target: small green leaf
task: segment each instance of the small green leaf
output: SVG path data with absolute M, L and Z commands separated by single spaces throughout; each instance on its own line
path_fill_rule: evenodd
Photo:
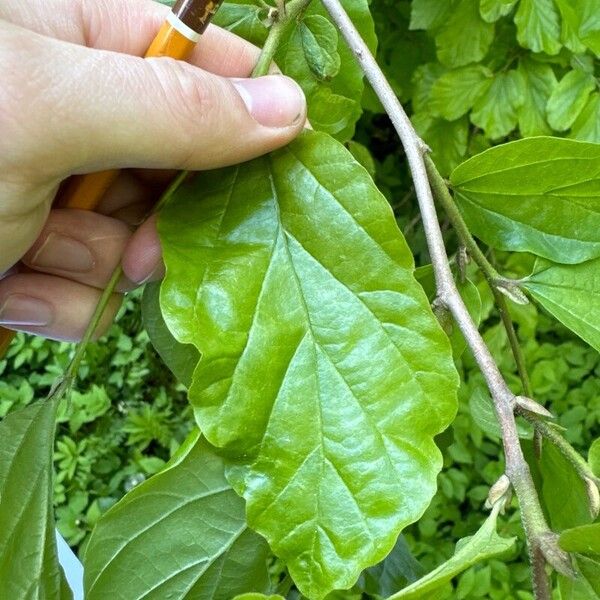
M 234 595 L 250 590 L 267 591 L 269 587 L 267 564 L 268 549 L 264 540 L 248 529 L 245 521 L 244 504 L 225 479 L 223 461 L 195 431 L 189 437 L 163 471 L 136 487 L 100 519 L 87 545 L 84 558 L 86 598 L 90 600 L 121 597 L 130 600 L 157 598 L 229 600 Z
M 600 57 L 600 12 L 598 8 L 597 0 L 575 0 L 577 8 L 577 13 L 580 18 L 579 30 L 578 34 L 584 44 L 598 57 Z
M 432 150 L 431 155 L 442 176 L 447 176 L 463 159 L 467 150 L 469 124 L 466 117 L 451 122 L 444 119 L 433 117 L 426 113 L 412 115 L 412 120 L 416 130 Z
M 483 129 L 488 137 L 492 139 L 497 139 L 505 137 L 517 126 L 519 110 L 525 101 L 525 83 L 521 73 L 515 69 L 510 71 L 498 73 L 485 93 L 476 103 L 471 114 L 471 121 L 477 126 Z
M 191 384 L 194 369 L 200 358 L 198 351 L 193 345 L 179 343 L 170 332 L 164 320 L 160 307 L 160 282 L 145 285 L 141 306 L 144 325 L 153 346 L 163 361 L 179 381 L 189 388 Z
M 494 38 L 494 25 L 486 22 L 481 17 L 479 10 L 479 0 L 458 0 L 458 4 L 453 9 L 437 34 L 436 39 L 437 52 L 440 62 L 449 67 L 458 67 L 482 60 L 486 56 Z
M 451 179 L 457 201 L 472 232 L 488 244 L 502 250 L 528 252 L 562 263 L 576 263 L 600 256 L 600 205 L 598 193 L 600 182 L 600 145 L 555 138 L 541 137 L 521 140 L 492 148 L 460 165 L 452 174 Z
M 546 108 L 548 101 L 558 82 L 551 66 L 528 57 L 520 58 L 518 70 L 524 80 L 524 101 L 518 110 L 518 120 L 521 133 L 524 137 L 550 135 L 552 131 L 546 120 Z
M 483 19 L 487 22 L 492 23 L 504 16 L 509 15 L 518 0 L 480 0 L 480 13 Z
M 0 424 L 0 599 L 61 599 L 73 598 L 66 585 L 62 571 L 58 563 L 52 502 L 53 454 L 55 419 L 57 399 L 47 399 L 7 415 Z
M 563 550 L 588 556 L 594 556 L 600 558 L 600 523 L 585 525 L 563 531 L 560 535 L 559 544 Z
M 412 100 L 414 114 L 421 114 L 429 116 L 429 112 L 431 93 L 434 84 L 447 70 L 443 66 L 437 63 L 428 63 L 417 68 L 414 74 L 414 92 Z
M 299 26 L 305 57 L 310 68 L 317 78 L 323 80 L 330 80 L 339 73 L 341 62 L 340 56 L 337 50 L 338 44 L 338 35 L 335 26 L 322 15 L 309 15 L 302 20 Z
M 309 119 L 312 125 L 316 130 L 325 132 L 331 135 L 336 135 L 343 131 L 348 126 L 348 120 L 350 116 L 357 119 L 360 115 L 361 110 L 359 104 L 355 101 L 345 96 L 334 93 L 329 87 L 321 87 L 315 91 L 311 97 L 313 101 L 309 107 Z
M 573 124 L 569 136 L 570 138 L 578 140 L 596 143 L 600 143 L 600 93 L 595 92 L 589 96 L 587 103 Z
M 435 592 L 445 585 L 453 578 L 475 564 L 506 553 L 514 547 L 517 538 L 504 538 L 499 536 L 496 531 L 497 517 L 501 503 L 497 503 L 490 515 L 475 535 L 460 540 L 456 545 L 455 554 L 451 558 L 436 569 L 406 588 L 388 598 L 388 600 L 418 600 L 435 597 Z
M 209 441 L 225 450 L 233 463 L 227 477 L 247 500 L 248 524 L 267 538 L 274 552 L 285 561 L 297 586 L 305 595 L 318 600 L 334 589 L 352 586 L 362 570 L 382 560 L 391 549 L 403 527 L 421 516 L 432 496 L 442 459 L 432 439 L 454 418 L 456 376 L 447 339 L 436 322 L 423 292 L 413 277 L 413 260 L 387 203 L 366 172 L 342 145 L 324 134 L 306 132 L 288 146 L 272 154 L 232 168 L 202 174 L 202 178 L 183 187 L 160 215 L 159 228 L 168 273 L 161 289 L 161 303 L 167 323 L 179 341 L 194 344 L 202 354 L 189 394 L 199 424 Z
M 544 52 L 550 55 L 557 55 L 561 48 L 560 37 L 561 33 L 559 16 L 553 0 L 521 0 L 515 18 L 515 23 L 517 27 L 517 38 L 522 47 L 528 48 L 535 52 Z
M 268 34 L 268 28 L 263 21 L 267 13 L 258 6 L 251 0 L 247 2 L 237 0 L 237 2 L 229 1 L 224 3 L 214 17 L 214 23 L 230 31 L 259 46 L 263 45 Z
M 433 29 L 444 23 L 447 19 L 457 0 L 413 0 L 411 4 L 411 10 L 410 29 Z
M 492 75 L 489 70 L 479 65 L 473 65 L 449 71 L 437 79 L 431 89 L 429 109 L 434 116 L 439 116 L 449 121 L 453 121 L 467 114 L 478 99 L 487 89 L 492 81 Z
M 364 87 L 362 70 L 354 55 L 345 42 L 341 40 L 337 47 L 340 62 L 337 75 L 329 81 L 325 81 L 312 70 L 315 65 L 314 54 L 310 54 L 310 63 L 305 50 L 305 39 L 308 34 L 302 23 L 308 19 L 313 35 L 317 30 L 331 40 L 331 35 L 323 33 L 322 21 L 312 19 L 316 16 L 329 21 L 329 15 L 320 2 L 311 2 L 303 18 L 293 25 L 285 42 L 280 45 L 275 60 L 284 73 L 296 80 L 302 87 L 307 95 L 309 119 L 314 128 L 322 130 L 344 141 L 352 137 L 355 123 L 362 113 L 361 103 Z M 376 39 L 373 22 L 367 0 L 343 0 L 342 3 L 348 14 L 371 49 L 376 50 Z M 336 100 L 335 109 L 328 112 L 330 98 Z M 336 58 L 331 59 L 337 63 Z
M 595 88 L 595 79 L 592 75 L 580 69 L 576 69 L 567 73 L 559 83 L 550 96 L 547 107 L 548 122 L 556 131 L 565 131 L 570 128 L 585 106 L 588 100 L 590 94 Z
M 533 274 L 523 282 L 523 287 L 528 290 L 535 299 L 560 321 L 600 352 L 600 302 L 598 280 L 600 273 L 600 258 L 575 265 L 562 265 L 539 259 L 536 264 Z
M 351 50 L 342 39 L 336 47 L 339 58 L 339 69 L 333 68 L 337 62 L 335 54 L 327 54 L 331 48 L 331 23 L 326 34 L 321 19 L 329 21 L 328 13 L 320 2 L 312 2 L 306 10 L 302 18 L 295 20 L 279 44 L 275 60 L 282 72 L 296 80 L 304 90 L 308 103 L 308 116 L 314 128 L 334 135 L 343 142 L 352 137 L 355 125 L 362 112 L 361 101 L 364 92 L 363 73 Z M 236 0 L 224 4 L 215 16 L 215 23 L 247 39 L 258 46 L 263 46 L 270 29 L 261 21 L 266 15 L 264 9 L 258 6 L 255 0 Z M 342 4 L 373 52 L 377 44 L 373 20 L 370 13 L 368 0 L 342 0 Z M 305 41 L 316 33 L 320 39 L 316 42 L 326 44 L 318 50 L 311 42 L 307 56 Z M 335 101 L 335 109 L 328 113 L 326 103 L 329 99 Z M 308 32 L 303 20 L 309 23 Z M 324 42 L 323 34 L 328 41 Z
M 581 24 L 581 20 L 577 5 L 578 0 L 555 0 L 560 12 L 562 25 L 561 30 L 561 40 L 564 45 L 574 53 L 584 53 L 586 49 L 579 36 L 579 31 Z
M 258 593 L 247 593 L 238 595 L 232 600 L 286 600 L 282 596 L 278 595 L 266 595 Z

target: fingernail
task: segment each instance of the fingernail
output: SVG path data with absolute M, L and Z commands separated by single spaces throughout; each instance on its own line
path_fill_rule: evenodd
M 86 245 L 72 238 L 51 231 L 42 245 L 29 262 L 30 265 L 41 268 L 57 269 L 74 273 L 86 273 L 92 270 L 95 264 L 94 257 Z
M 255 120 L 263 126 L 280 128 L 294 125 L 305 119 L 306 103 L 303 91 L 295 81 L 285 76 L 274 75 L 251 79 L 233 79 L 233 83 L 245 104 L 248 111 Z
M 53 313 L 51 305 L 40 299 L 20 294 L 14 294 L 9 296 L 0 307 L 0 325 L 12 326 L 16 327 L 21 326 L 45 326 L 49 325 L 53 317 Z

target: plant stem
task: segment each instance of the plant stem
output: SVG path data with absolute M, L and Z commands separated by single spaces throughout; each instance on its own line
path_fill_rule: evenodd
M 492 292 L 502 320 L 515 361 L 521 381 L 524 395 L 531 397 L 532 391 L 523 352 L 518 339 L 505 295 L 498 288 L 499 283 L 508 281 L 500 275 L 481 250 L 469 230 L 449 191 L 447 186 L 430 157 L 426 155 L 425 164 L 435 200 L 442 206 L 448 217 L 461 242 L 482 272 Z
M 522 521 L 526 533 L 531 559 L 544 542 L 547 546 L 551 533 L 545 519 L 529 469 L 522 452 L 513 409 L 516 399 L 508 387 L 458 292 L 452 274 L 436 212 L 424 157 L 428 150 L 426 146 L 416 133 L 407 115 L 386 78 L 369 49 L 343 8 L 339 0 L 321 0 L 355 55 L 364 72 L 387 112 L 400 138 L 406 153 L 414 184 L 435 276 L 438 300 L 450 310 L 471 349 L 490 390 L 501 429 L 506 461 L 506 473 L 512 484 L 520 504 Z M 563 571 L 568 571 L 570 567 L 568 556 L 555 545 L 553 549 L 553 565 Z M 546 600 L 550 596 L 543 591 L 538 594 L 538 600 Z M 548 552 L 543 552 L 548 561 Z
M 298 19 L 311 2 L 311 0 L 291 0 L 284 5 L 284 9 L 280 10 L 275 18 L 270 30 L 266 41 L 263 47 L 257 63 L 252 73 L 252 77 L 260 77 L 268 74 L 273 63 L 274 58 L 278 48 L 293 22 Z
M 113 272 L 110 279 L 99 300 L 81 341 L 78 345 L 74 356 L 70 363 L 64 376 L 64 378 L 69 386 L 75 378 L 79 369 L 80 364 L 85 354 L 87 347 L 95 334 L 104 313 L 119 281 L 123 274 L 122 267 L 120 263 Z

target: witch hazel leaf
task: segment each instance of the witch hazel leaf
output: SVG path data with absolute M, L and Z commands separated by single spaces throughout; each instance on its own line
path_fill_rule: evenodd
M 337 75 L 340 69 L 341 59 L 337 50 L 338 42 L 337 30 L 326 18 L 320 15 L 310 15 L 303 19 L 299 26 L 306 60 L 310 68 L 317 78 L 323 80 L 328 80 Z
M 7 415 L 0 424 L 0 598 L 21 598 L 65 600 L 72 597 L 58 562 L 52 504 L 52 462 L 57 398 L 53 397 Z
M 269 553 L 266 541 L 249 529 L 245 521 L 244 503 L 226 481 L 224 462 L 196 431 L 191 433 L 164 470 L 135 488 L 101 518 L 87 544 L 84 558 L 86 598 L 90 600 L 113 598 L 141 599 L 157 598 L 228 600 L 237 594 L 251 590 L 261 592 L 269 590 L 267 563 Z
M 560 265 L 541 259 L 536 262 L 533 274 L 526 279 L 522 285 L 541 305 L 557 319 L 600 352 L 600 315 L 598 291 L 598 283 L 600 276 L 600 259 L 591 260 L 577 265 Z
M 457 202 L 472 232 L 489 245 L 502 250 L 528 252 L 561 263 L 570 264 L 582 262 L 600 256 L 600 202 L 598 192 L 600 184 L 600 145 L 558 138 L 538 137 L 513 142 L 492 148 L 468 160 L 456 168 L 450 178 Z
M 160 217 L 159 228 L 168 273 L 161 289 L 161 305 L 168 326 L 180 342 L 194 344 L 203 357 L 195 370 L 190 396 L 200 428 L 212 444 L 221 448 L 231 461 L 228 478 L 246 500 L 249 525 L 267 539 L 273 551 L 285 561 L 298 588 L 308 597 L 320 600 L 331 590 L 352 587 L 362 570 L 382 560 L 389 553 L 403 527 L 421 517 L 434 492 L 442 458 L 432 439 L 449 424 L 455 414 L 457 378 L 448 341 L 432 314 L 426 296 L 414 278 L 412 256 L 396 224 L 391 209 L 366 172 L 343 146 L 322 133 L 306 132 L 289 146 L 272 154 L 238 166 L 202 175 L 202 181 L 184 186 Z

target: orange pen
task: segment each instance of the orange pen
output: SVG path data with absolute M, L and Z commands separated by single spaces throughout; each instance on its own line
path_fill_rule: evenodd
M 147 51 L 144 57 L 167 57 L 183 60 L 188 58 L 223 0 L 178 0 L 167 17 Z M 111 170 L 80 176 L 74 176 L 67 181 L 60 196 L 54 204 L 59 207 L 87 210 L 94 210 L 119 174 L 119 170 Z M 0 328 L 0 359 L 4 355 L 15 334 L 10 330 Z

